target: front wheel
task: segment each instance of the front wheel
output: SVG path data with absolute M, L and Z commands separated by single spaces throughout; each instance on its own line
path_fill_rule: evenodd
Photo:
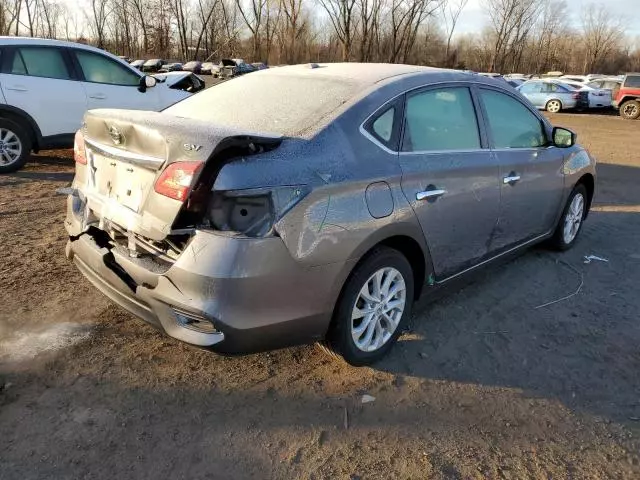
M 548 112 L 553 113 L 559 113 L 562 109 L 562 105 L 560 101 L 558 100 L 549 100 L 546 105 L 545 108 Z
M 630 120 L 634 120 L 640 118 L 640 101 L 635 100 L 631 100 L 623 103 L 620 108 L 620 114 L 622 118 Z
M 352 365 L 359 366 L 370 364 L 382 358 L 392 347 L 410 316 L 414 295 L 414 284 L 412 268 L 404 255 L 396 250 L 384 246 L 374 250 L 352 273 L 345 286 L 338 302 L 331 328 L 328 335 L 328 346 Z
M 578 183 L 570 195 L 553 237 L 550 244 L 556 249 L 562 251 L 567 250 L 573 246 L 582 228 L 583 222 L 587 212 L 587 192 L 584 185 Z

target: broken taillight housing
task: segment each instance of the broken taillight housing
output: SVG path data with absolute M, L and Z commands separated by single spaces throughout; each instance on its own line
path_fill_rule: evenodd
M 309 188 L 305 186 L 286 186 L 270 188 L 233 191 L 214 191 L 209 205 L 208 218 L 213 228 L 219 231 L 233 232 L 250 237 L 263 237 L 273 234 L 273 228 L 276 222 L 280 219 L 309 193 Z
M 166 167 L 157 180 L 154 187 L 155 192 L 173 199 L 181 201 L 185 200 L 191 188 L 193 181 L 203 164 L 201 161 L 184 161 L 173 163 Z
M 74 158 L 75 162 L 81 164 L 86 165 L 87 163 L 85 145 L 84 136 L 81 130 L 78 130 L 75 135 L 74 140 Z

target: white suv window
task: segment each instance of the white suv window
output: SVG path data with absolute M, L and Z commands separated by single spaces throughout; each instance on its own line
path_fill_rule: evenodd
M 15 51 L 12 67 L 10 73 L 13 74 L 68 80 L 70 79 L 69 72 L 65 63 L 62 50 L 57 48 L 41 47 L 19 47 Z
M 99 83 L 126 86 L 135 86 L 139 85 L 140 77 L 128 69 L 105 56 L 86 51 L 76 50 L 74 52 L 84 75 L 85 81 L 95 83 Z

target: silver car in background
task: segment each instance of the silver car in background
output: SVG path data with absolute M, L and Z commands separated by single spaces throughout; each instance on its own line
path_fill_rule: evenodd
M 545 240 L 560 251 L 574 246 L 590 207 L 595 187 L 595 161 L 568 130 L 554 126 L 504 81 L 461 72 L 402 65 L 348 63 L 294 66 L 263 70 L 209 88 L 161 112 L 91 110 L 75 142 L 76 174 L 69 192 L 65 224 L 69 237 L 65 254 L 99 290 L 132 313 L 181 341 L 220 352 L 242 353 L 320 341 L 354 365 L 370 364 L 386 354 L 408 323 L 415 300 L 483 266 Z M 237 109 L 239 99 L 251 108 Z
M 529 80 L 516 89 L 531 102 L 536 108 L 545 110 L 551 113 L 558 113 L 563 110 L 576 109 L 585 109 L 589 107 L 589 93 L 556 80 Z

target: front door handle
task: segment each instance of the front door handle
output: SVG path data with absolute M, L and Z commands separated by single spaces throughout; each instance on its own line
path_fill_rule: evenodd
M 520 175 L 518 175 L 513 172 L 507 176 L 503 178 L 503 183 L 506 184 L 513 185 L 516 183 L 521 179 Z
M 25 87 L 21 85 L 14 85 L 12 86 L 7 86 L 6 89 L 9 90 L 21 92 L 25 92 L 29 90 Z
M 95 93 L 97 94 L 93 94 L 89 95 L 90 98 L 97 99 L 101 100 L 106 99 L 106 95 L 101 93 Z
M 431 189 L 426 191 L 418 192 L 416 195 L 416 199 L 419 201 L 431 199 L 435 199 L 447 193 L 447 191 L 442 189 Z

